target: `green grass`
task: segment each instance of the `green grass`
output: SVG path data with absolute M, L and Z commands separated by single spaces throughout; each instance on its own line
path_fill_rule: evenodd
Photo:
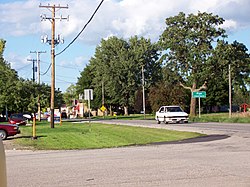
M 129 120 L 142 120 L 144 119 L 144 115 L 142 114 L 131 114 L 127 116 L 125 115 L 109 116 L 104 116 L 106 117 L 101 116 L 91 117 L 94 119 L 114 119 Z M 146 114 L 145 117 L 145 119 L 154 119 L 154 115 L 152 114 Z
M 201 114 L 201 118 L 197 117 L 199 116 L 194 117 L 190 117 L 190 121 L 195 122 L 219 122 L 236 123 L 250 123 L 250 114 L 248 113 L 232 113 L 232 115 L 230 119 L 228 113 L 212 113 L 210 114 Z
M 155 142 L 176 141 L 196 137 L 203 136 L 202 134 L 190 132 L 183 132 L 160 129 L 146 128 L 125 126 L 115 125 L 111 125 L 92 123 L 90 125 L 87 123 L 78 124 L 66 122 L 61 126 L 56 124 L 54 129 L 50 128 L 50 124 L 46 122 L 40 122 L 36 127 L 36 134 L 38 138 L 37 140 L 32 140 L 32 126 L 21 126 L 22 137 L 15 140 L 15 143 L 32 149 L 43 150 L 61 150 L 84 149 L 88 149 L 105 148 L 126 146 L 133 145 L 142 145 L 151 143 Z
M 198 114 L 194 117 L 189 117 L 189 121 L 192 122 L 214 122 L 241 123 L 250 123 L 250 113 L 248 112 L 244 113 L 232 113 L 232 116 L 233 117 L 229 118 L 229 113 L 215 113 L 205 114 L 201 114 L 201 118 L 199 118 Z M 115 116 L 117 117 L 111 116 L 106 116 L 105 119 L 111 119 L 130 120 L 142 120 L 144 119 L 144 115 L 142 114 L 132 114 L 128 116 Z M 147 114 L 146 117 L 147 120 L 154 120 L 154 114 Z M 103 119 L 103 117 L 94 117 L 97 119 Z

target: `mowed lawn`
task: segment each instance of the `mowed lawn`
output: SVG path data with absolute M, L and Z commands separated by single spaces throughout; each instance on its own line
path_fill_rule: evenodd
M 44 150 L 62 150 L 83 149 L 87 149 L 106 148 L 126 146 L 133 145 L 141 145 L 153 143 L 158 142 L 162 142 L 175 141 L 202 136 L 204 135 L 202 134 L 191 132 L 184 132 L 150 128 L 135 127 L 119 125 L 112 125 L 93 123 L 83 123 L 75 124 L 77 123 L 64 122 L 61 127 L 59 124 L 55 124 L 55 128 L 50 128 L 50 124 L 46 122 L 41 122 L 36 125 L 36 136 L 39 137 L 35 140 L 32 139 L 32 126 L 21 126 L 21 137 L 16 139 L 14 143 L 31 149 Z

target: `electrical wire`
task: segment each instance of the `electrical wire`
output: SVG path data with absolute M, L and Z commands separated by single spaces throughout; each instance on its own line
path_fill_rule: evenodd
M 16 71 L 19 71 L 31 65 L 32 64 L 27 64 L 27 65 L 17 68 Z
M 56 67 L 60 67 L 68 69 L 72 69 L 79 70 L 79 68 L 74 67 L 70 66 L 60 65 L 55 65 Z M 39 61 L 47 64 L 50 64 L 50 62 L 42 61 L 41 60 Z M 77 65 L 76 64 L 76 66 L 77 66 Z
M 90 23 L 100 7 L 104 1 L 105 0 L 102 0 L 99 4 L 97 8 L 96 8 L 94 12 L 88 21 L 84 26 L 82 29 L 72 41 L 60 52 L 55 55 L 56 56 L 60 55 L 61 54 L 68 48 L 72 45 L 81 34 L 85 29 L 89 23 Z
M 44 71 L 46 72 L 41 74 L 42 76 L 47 74 L 49 70 L 50 69 L 52 64 L 50 62 L 50 64 L 46 71 Z

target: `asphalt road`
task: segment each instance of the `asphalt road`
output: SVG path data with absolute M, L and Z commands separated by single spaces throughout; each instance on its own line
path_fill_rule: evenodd
M 118 148 L 89 150 L 67 151 L 32 151 L 10 150 L 6 151 L 8 187 L 26 187 L 41 186 L 41 187 L 82 186 L 126 187 L 177 186 L 250 186 L 250 124 L 231 124 L 201 123 L 177 124 L 168 125 L 162 124 L 158 125 L 153 121 L 145 121 L 104 121 L 109 123 L 113 123 L 179 130 L 202 132 L 219 138 L 211 139 L 204 141 L 178 142 L 167 144 L 156 144 L 144 146 L 138 146 Z

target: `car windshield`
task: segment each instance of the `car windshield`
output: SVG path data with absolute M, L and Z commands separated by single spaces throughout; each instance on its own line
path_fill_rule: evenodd
M 183 112 L 181 108 L 177 106 L 178 107 L 167 107 L 167 111 L 170 112 Z
M 23 118 L 22 115 L 17 114 L 15 115 L 11 115 L 11 118 L 14 119 L 22 119 Z

